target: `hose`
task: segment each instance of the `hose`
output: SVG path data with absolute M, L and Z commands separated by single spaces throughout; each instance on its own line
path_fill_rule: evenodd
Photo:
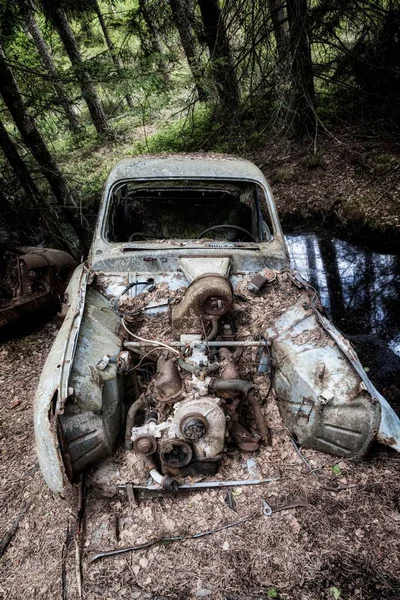
M 242 393 L 247 396 L 250 390 L 254 388 L 253 384 L 245 380 L 239 379 L 228 379 L 230 380 L 214 379 L 210 385 L 210 389 L 217 391 L 227 391 L 225 392 L 234 391 L 238 391 Z
M 179 355 L 179 351 L 165 343 L 160 341 L 150 340 L 143 338 L 132 333 L 126 325 L 124 318 L 121 318 L 121 323 L 124 328 L 126 332 L 134 338 L 143 342 L 147 343 L 151 345 L 157 345 L 157 346 L 165 348 L 169 350 L 177 355 Z
M 126 418 L 125 439 L 125 445 L 124 443 L 125 450 L 132 450 L 133 446 L 132 439 L 131 441 L 132 430 L 134 423 L 135 418 L 139 410 L 145 406 L 145 401 L 143 397 L 139 397 L 130 407 L 127 414 Z
M 212 320 L 212 325 L 210 333 L 206 336 L 205 335 L 204 341 L 209 341 L 214 340 L 217 335 L 218 331 L 218 318 L 217 320 L 216 318 Z

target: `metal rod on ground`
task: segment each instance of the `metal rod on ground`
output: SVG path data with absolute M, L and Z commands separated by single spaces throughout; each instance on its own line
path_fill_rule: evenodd
M 294 437 L 290 437 L 293 446 L 296 452 L 301 459 L 307 467 L 313 476 L 317 476 L 315 472 L 308 461 L 301 452 L 300 449 L 297 444 L 293 438 Z
M 219 481 L 209 481 L 186 484 L 178 484 L 177 490 L 204 489 L 212 488 L 233 487 L 252 485 L 258 485 L 277 481 L 283 478 L 269 478 L 265 479 L 241 480 Z M 137 485 L 133 484 L 133 490 L 150 491 L 164 491 L 162 487 L 158 485 Z M 122 484 L 117 486 L 120 490 L 125 490 L 128 484 Z

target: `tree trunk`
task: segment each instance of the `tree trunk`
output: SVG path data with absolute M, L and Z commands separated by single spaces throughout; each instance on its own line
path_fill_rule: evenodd
M 148 11 L 146 4 L 146 0 L 139 0 L 139 9 L 145 22 L 149 34 L 152 51 L 153 53 L 159 55 L 158 66 L 159 73 L 163 76 L 165 82 L 167 83 L 169 80 L 169 76 L 168 67 L 165 58 L 163 49 L 160 40 L 159 34 L 152 18 Z
M 285 27 L 285 17 L 283 0 L 268 0 L 268 2 L 276 45 L 278 60 L 281 65 L 288 61 L 289 57 L 289 42 L 287 33 Z
M 116 68 L 117 72 L 119 75 L 123 74 L 123 66 L 122 61 L 116 50 L 108 31 L 104 18 L 97 0 L 93 0 L 94 9 L 96 13 L 98 19 L 108 48 L 111 56 Z M 134 109 L 134 104 L 131 96 L 128 93 L 125 98 L 127 104 L 130 109 Z
M 65 204 L 76 205 L 73 197 L 58 167 L 46 146 L 44 141 L 39 132 L 33 119 L 27 111 L 12 71 L 9 67 L 2 47 L 0 45 L 0 92 L 8 109 L 9 110 L 20 133 L 24 141 L 31 152 L 36 159 L 44 175 L 47 179 L 55 196 L 60 203 Z
M 33 119 L 26 109 L 14 76 L 8 65 L 2 46 L 0 44 L 0 93 L 8 109 L 11 114 L 23 140 L 30 151 L 37 161 L 43 174 L 47 180 L 57 200 L 62 205 L 76 206 L 73 196 L 67 185 L 66 181 L 49 151 Z M 66 223 L 70 223 L 70 218 L 67 212 L 63 211 L 63 218 Z M 77 235 L 75 240 L 79 241 Z
M 54 25 L 61 39 L 68 56 L 75 71 L 76 76 L 81 86 L 83 96 L 88 107 L 91 118 L 97 132 L 111 136 L 112 134 L 107 121 L 102 105 L 90 76 L 85 67 L 73 32 L 70 26 L 65 13 L 62 8 L 56 6 L 51 16 Z
M 170 0 L 170 5 L 174 23 L 179 35 L 182 46 L 190 69 L 194 80 L 199 100 L 205 100 L 207 95 L 202 84 L 202 70 L 199 55 L 197 48 L 196 39 L 193 33 L 192 27 L 189 19 L 184 0 Z
M 30 9 L 26 9 L 25 18 L 26 27 L 33 40 L 43 63 L 48 72 L 52 81 L 53 87 L 64 109 L 71 131 L 75 132 L 79 130 L 79 122 L 72 103 L 63 89 L 58 80 L 57 70 L 49 49 L 36 22 L 33 14 Z
M 203 78 L 201 65 L 195 37 L 193 31 L 187 12 L 184 0 L 169 0 L 172 14 L 172 18 L 179 35 L 184 53 L 193 77 L 194 82 L 199 100 L 206 100 L 207 94 L 202 83 Z
M 55 210 L 51 206 L 46 203 L 32 178 L 30 173 L 20 156 L 16 148 L 2 122 L 0 120 L 0 147 L 25 193 L 28 201 L 39 212 L 41 224 L 53 240 L 55 245 L 59 245 L 59 238 L 51 236 L 53 231 L 58 231 L 58 235 L 63 239 L 68 250 L 76 254 L 77 243 L 78 241 L 77 236 L 73 234 L 71 239 L 71 233 L 69 227 L 63 227 L 63 224 L 58 224 L 58 216 Z M 16 208 L 23 220 L 24 211 L 22 205 Z M 61 215 L 66 220 L 69 215 Z
M 15 231 L 15 225 L 18 218 L 17 212 L 12 201 L 4 191 L 6 183 L 2 174 L 0 172 L 0 295 L 2 286 L 1 275 L 2 247 L 8 239 L 8 231 Z
M 237 109 L 239 104 L 239 90 L 227 33 L 222 17 L 218 0 L 198 0 L 205 33 L 206 42 L 209 49 L 211 62 L 213 70 L 213 76 L 223 110 L 228 113 Z
M 289 42 L 292 64 L 291 72 L 292 76 L 293 92 L 294 99 L 293 106 L 295 113 L 294 126 L 296 134 L 300 137 L 306 134 L 313 135 L 315 128 L 315 122 L 314 99 L 315 95 L 314 86 L 313 67 L 310 42 L 308 32 L 308 13 L 307 0 L 287 0 L 287 7 L 289 27 Z
M 21 186 L 24 190 L 28 199 L 36 206 L 44 204 L 44 202 L 39 191 L 30 174 L 24 162 L 21 158 L 16 148 L 2 122 L 0 120 L 0 147 L 12 169 L 20 182 Z

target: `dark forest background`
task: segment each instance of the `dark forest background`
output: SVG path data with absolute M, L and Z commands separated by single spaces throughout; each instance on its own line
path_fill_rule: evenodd
M 46 244 L 66 249 L 78 256 L 87 246 L 101 191 L 108 169 L 119 158 L 144 152 L 213 150 L 235 152 L 242 155 L 249 149 L 262 148 L 275 139 L 308 140 L 318 163 L 317 138 L 343 127 L 394 133 L 398 130 L 400 109 L 400 3 L 390 0 L 19 0 L 0 0 L 0 226 L 4 240 L 16 243 Z

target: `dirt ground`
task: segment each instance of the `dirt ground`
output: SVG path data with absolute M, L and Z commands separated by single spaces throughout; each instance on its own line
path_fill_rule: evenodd
M 344 600 L 393 599 L 400 598 L 400 455 L 382 446 L 374 448 L 368 457 L 360 461 L 339 460 L 311 451 L 303 451 L 312 472 L 297 454 L 281 422 L 273 399 L 269 399 L 263 410 L 273 434 L 273 446 L 263 448 L 254 455 L 257 475 L 279 479 L 263 486 L 234 488 L 235 511 L 226 503 L 226 490 L 211 490 L 174 498 L 141 500 L 137 508 L 130 507 L 124 499 L 100 498 L 88 491 L 83 533 L 83 598 L 87 600 L 103 599 L 176 599 L 199 598 L 242 600 L 273 598 L 308 600 L 340 598 Z M 0 483 L 1 495 L 0 538 L 20 512 L 25 509 L 16 533 L 0 561 L 0 597 L 9 600 L 28 598 L 74 600 L 79 597 L 76 583 L 74 534 L 77 504 L 77 489 L 70 489 L 66 499 L 54 497 L 42 479 L 35 456 L 31 405 L 41 369 L 60 323 L 54 319 L 35 332 L 3 344 L 0 351 Z M 159 544 L 147 549 L 89 563 L 88 558 L 96 551 L 138 544 L 158 537 L 195 534 L 243 519 L 249 516 L 255 517 L 242 524 L 199 539 Z M 232 450 L 226 457 L 220 471 L 221 477 L 234 474 L 241 479 L 249 478 L 248 455 Z M 269 517 L 261 515 L 263 498 L 272 506 L 273 514 Z

